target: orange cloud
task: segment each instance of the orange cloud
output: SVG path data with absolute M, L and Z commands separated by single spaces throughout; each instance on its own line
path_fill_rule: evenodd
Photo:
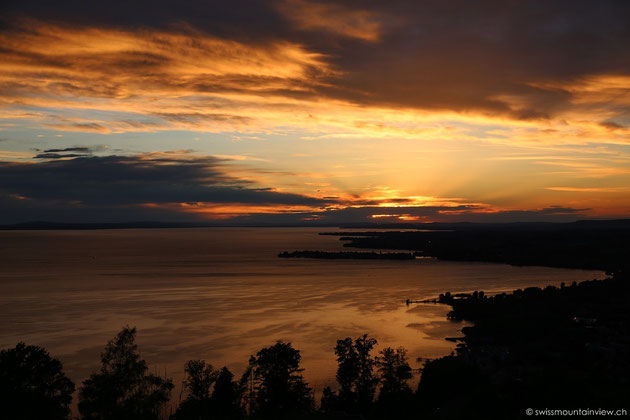
M 553 191 L 574 192 L 580 192 L 593 193 L 591 192 L 600 193 L 598 192 L 605 193 L 609 193 L 630 192 L 630 187 L 548 187 L 545 189 Z
M 401 221 L 410 222 L 430 222 L 432 221 L 429 217 L 406 214 L 372 214 L 369 218 L 376 219 L 396 219 Z
M 0 150 L 0 159 L 7 160 L 25 159 L 29 159 L 33 158 L 34 154 L 34 153 L 30 152 L 16 151 Z
M 572 93 L 572 102 L 576 104 L 610 104 L 630 106 L 630 76 L 615 74 L 601 74 L 583 78 L 573 81 L 559 82 L 555 81 L 551 82 L 533 82 L 529 85 L 549 90 L 558 90 Z
M 366 10 L 349 8 L 339 4 L 314 2 L 305 0 L 286 0 L 278 4 L 278 10 L 299 28 L 305 30 L 321 30 L 347 37 L 371 42 L 378 41 L 382 31 L 381 24 L 374 13 Z
M 260 214 L 285 214 L 300 213 L 318 211 L 323 211 L 325 208 L 312 206 L 296 205 L 273 204 L 265 205 L 257 205 L 238 203 L 220 204 L 204 202 L 199 202 L 195 203 L 148 203 L 142 204 L 142 207 L 157 209 L 168 210 L 175 212 L 190 213 L 204 218 L 210 220 L 224 220 L 239 217 Z
M 250 46 L 239 42 L 215 38 L 191 29 L 184 34 L 155 31 L 65 27 L 34 21 L 23 21 L 24 32 L 0 33 L 0 40 L 5 48 L 3 55 L 6 60 L 1 64 L 0 69 L 9 74 L 22 71 L 31 72 L 36 65 L 41 75 L 72 75 L 80 79 L 85 70 L 107 77 L 126 76 L 144 72 L 144 77 L 135 82 L 151 84 L 156 78 L 170 75 L 176 78 L 171 86 L 175 90 L 178 83 L 184 81 L 200 81 L 194 77 L 225 76 L 257 76 L 264 87 L 266 81 L 271 83 L 285 79 L 298 79 L 306 77 L 312 68 L 322 68 L 321 55 L 307 51 L 297 44 L 279 41 L 260 46 Z M 121 89 L 112 89 L 106 85 L 103 93 L 117 93 L 119 98 L 134 93 Z M 87 88 L 73 85 L 74 80 L 67 80 L 68 84 L 56 87 L 62 91 L 72 92 L 75 87 Z M 40 85 L 47 84 L 44 77 Z M 99 89 L 98 85 L 91 89 Z

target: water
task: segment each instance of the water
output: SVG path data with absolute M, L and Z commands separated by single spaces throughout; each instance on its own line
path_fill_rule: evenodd
M 463 324 L 446 321 L 447 307 L 439 305 L 404 305 L 405 299 L 427 299 L 445 291 L 458 292 L 477 290 L 492 292 L 604 277 L 601 272 L 533 267 L 515 267 L 498 264 L 446 262 L 431 260 L 402 261 L 277 259 L 278 252 L 303 249 L 342 250 L 336 236 L 318 236 L 317 232 L 336 229 L 292 228 L 209 228 L 83 231 L 0 231 L 0 348 L 12 347 L 19 341 L 42 346 L 62 361 L 66 373 L 77 385 L 99 367 L 99 355 L 105 345 L 124 325 L 137 326 L 140 351 L 151 367 L 181 383 L 184 362 L 190 359 L 204 359 L 217 367 L 226 365 L 239 377 L 251 354 L 281 338 L 302 351 L 304 374 L 316 391 L 334 382 L 336 364 L 333 351 L 337 339 L 368 333 L 379 340 L 379 346 L 405 346 L 414 365 L 417 357 L 432 358 L 450 353 L 455 345 L 443 338 L 457 336 Z M 173 394 L 175 401 L 180 391 L 176 389 Z

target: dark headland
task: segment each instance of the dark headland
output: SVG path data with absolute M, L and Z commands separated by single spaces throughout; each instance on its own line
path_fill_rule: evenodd
M 302 258 L 325 259 L 374 259 L 405 260 L 411 260 L 416 258 L 415 253 L 391 252 L 341 252 L 315 251 L 308 250 L 298 251 L 289 252 L 285 251 L 279 254 L 278 257 L 283 258 Z
M 630 219 L 601 221 L 584 221 L 560 224 L 549 223 L 495 224 L 451 224 L 421 225 L 422 231 L 345 231 L 321 233 L 321 235 L 335 235 L 340 237 L 346 247 L 414 251 L 420 255 L 429 256 L 444 260 L 494 262 L 525 266 L 535 265 L 542 266 L 613 271 L 627 267 L 630 261 Z

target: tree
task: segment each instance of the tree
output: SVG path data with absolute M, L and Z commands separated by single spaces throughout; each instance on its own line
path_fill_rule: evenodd
M 242 375 L 238 383 L 238 386 L 242 393 L 242 404 L 249 417 L 254 409 L 255 399 L 254 374 L 254 367 L 256 359 L 252 354 L 249 359 L 248 365 L 246 369 Z
M 187 398 L 179 406 L 176 412 L 172 417 L 173 420 L 194 419 L 205 419 L 210 418 L 212 411 L 210 396 L 210 389 L 216 380 L 218 374 L 211 365 L 202 360 L 190 360 L 185 363 L 184 369 L 188 377 L 184 380 L 184 387 L 188 393 Z
M 300 351 L 293 348 L 290 343 L 279 341 L 273 346 L 261 349 L 250 362 L 256 389 L 253 410 L 254 417 L 269 419 L 298 418 L 312 411 L 314 403 L 310 393 L 311 389 L 306 385 L 300 372 L 304 371 L 299 366 L 301 359 Z
M 360 407 L 365 407 L 372 403 L 379 380 L 374 374 L 373 370 L 375 363 L 375 359 L 370 355 L 373 348 L 377 343 L 376 339 L 367 337 L 367 333 L 361 337 L 356 339 L 355 340 L 355 347 L 358 355 L 359 365 L 359 376 L 356 387 Z
M 185 371 L 188 376 L 184 386 L 188 389 L 189 397 L 198 400 L 210 400 L 210 389 L 216 380 L 217 378 L 218 372 L 214 370 L 211 364 L 207 364 L 202 360 L 189 360 L 185 365 Z
M 211 398 L 214 414 L 216 419 L 227 420 L 237 420 L 243 418 L 243 411 L 240 405 L 242 391 L 237 383 L 233 380 L 234 376 L 227 367 L 223 367 L 219 372 Z
M 0 414 L 10 419 L 67 419 L 70 413 L 69 407 L 75 387 L 71 380 L 66 377 L 62 370 L 62 365 L 59 360 L 51 358 L 49 354 L 44 348 L 36 346 L 28 346 L 21 342 L 14 348 L 0 351 Z
M 381 379 L 381 389 L 379 395 L 379 401 L 390 399 L 396 399 L 401 396 L 411 394 L 411 390 L 407 382 L 412 376 L 412 370 L 407 361 L 407 351 L 402 347 L 395 350 L 389 347 L 380 352 L 381 356 L 376 358 L 376 363 Z
M 356 398 L 355 387 L 359 377 L 359 369 L 358 356 L 352 340 L 349 336 L 343 340 L 337 340 L 337 344 L 335 348 L 335 353 L 337 357 L 338 367 L 336 374 L 336 379 L 340 386 L 339 395 L 339 399 L 344 402 L 356 402 Z
M 320 402 L 320 413 L 326 416 L 330 416 L 339 410 L 339 399 L 338 395 L 334 392 L 330 386 L 325 386 L 322 392 L 322 396 Z
M 380 356 L 376 358 L 376 365 L 380 374 L 381 386 L 378 398 L 374 408 L 377 418 L 386 419 L 399 419 L 409 415 L 408 414 L 414 412 L 415 404 L 412 392 L 407 382 L 412 376 L 412 370 L 407 361 L 407 351 L 403 348 L 394 349 L 389 347 L 380 351 Z
M 377 339 L 369 338 L 366 334 L 354 340 L 349 337 L 343 340 L 338 340 L 335 349 L 335 353 L 337 357 L 338 367 L 336 377 L 340 386 L 339 397 L 339 403 L 347 409 L 352 409 L 357 408 L 361 411 L 365 411 L 373 401 L 378 383 L 378 379 L 374 374 L 375 359 L 370 355 L 373 348 L 377 343 Z
M 78 407 L 83 419 L 97 420 L 124 419 L 150 420 L 159 418 L 161 410 L 169 400 L 173 385 L 172 381 L 153 374 L 147 374 L 148 368 L 146 363 L 137 352 L 135 341 L 136 328 L 124 327 L 120 333 L 108 343 L 101 355 L 102 366 L 100 372 L 92 374 L 89 379 L 84 381 L 79 393 L 79 402 Z

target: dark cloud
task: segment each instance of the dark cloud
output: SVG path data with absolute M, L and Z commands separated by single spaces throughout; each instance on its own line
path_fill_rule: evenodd
M 122 0 L 114 0 L 106 2 L 85 2 L 77 0 L 66 1 L 61 3 L 44 0 L 18 1 L 10 0 L 3 3 L 3 15 L 14 18 L 25 16 L 40 19 L 82 25 L 104 25 L 113 27 L 136 28 L 154 28 L 165 29 L 188 26 L 207 31 L 223 37 L 245 39 L 253 42 L 262 41 L 283 31 L 286 26 L 285 20 L 274 11 L 271 2 L 261 1 L 234 0 L 229 2 L 194 0 L 177 3 L 165 0 L 140 0 L 129 2 Z M 5 19 L 4 26 L 10 26 L 10 19 Z
M 613 121 L 603 121 L 605 122 L 601 122 L 600 125 L 611 130 L 626 129 L 626 127 Z
M 394 2 L 384 13 L 399 17 L 397 24 L 378 45 L 363 44 L 344 51 L 337 59 L 339 66 L 346 71 L 343 84 L 347 96 L 361 102 L 387 103 L 434 109 L 447 109 L 459 111 L 477 110 L 525 119 L 547 117 L 571 106 L 571 93 L 562 89 L 544 89 L 532 85 L 538 82 L 566 82 L 596 74 L 629 74 L 630 58 L 626 52 L 630 43 L 630 30 L 626 22 L 630 19 L 628 2 L 596 2 L 573 1 L 543 2 L 464 2 Z M 509 102 L 508 96 L 517 97 L 519 101 Z
M 82 157 L 86 157 L 91 156 L 94 151 L 103 149 L 101 147 L 73 146 L 75 147 L 61 148 L 62 149 L 57 148 L 44 150 L 43 153 L 39 153 L 33 158 L 38 159 L 57 159 Z M 39 148 L 34 150 L 39 151 Z
M 72 216 L 84 221 L 86 215 L 91 215 L 95 221 L 110 220 L 113 213 L 120 215 L 120 222 L 138 217 L 145 218 L 157 213 L 165 220 L 182 219 L 176 209 L 170 211 L 142 208 L 144 204 L 193 203 L 225 204 L 236 203 L 246 205 L 323 206 L 330 201 L 260 188 L 225 174 L 222 167 L 226 160 L 212 157 L 182 158 L 165 155 L 141 155 L 135 156 L 80 157 L 64 160 L 52 160 L 36 163 L 0 162 L 0 194 L 4 201 L 1 216 L 3 220 L 28 220 L 27 214 L 40 220 L 64 213 L 63 220 L 72 220 Z M 53 153 L 57 159 L 63 156 Z M 196 218 L 189 214 L 188 219 Z
M 51 153 L 39 153 L 41 154 L 37 154 L 34 158 L 39 159 L 56 159 L 67 158 L 84 157 L 89 155 L 83 154 L 79 154 L 71 153 L 67 154 Z
M 68 152 L 72 152 L 89 153 L 91 152 L 91 148 L 86 146 L 74 146 L 76 147 L 71 147 L 59 149 L 47 149 L 43 151 L 46 153 L 53 153 Z

